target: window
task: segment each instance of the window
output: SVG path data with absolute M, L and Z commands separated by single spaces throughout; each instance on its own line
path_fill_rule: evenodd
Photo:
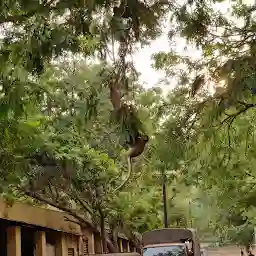
M 146 256 L 185 256 L 185 247 L 181 245 L 171 245 L 169 246 L 160 246 L 156 247 L 144 248 L 143 255 Z
M 75 254 L 74 248 L 68 248 L 68 256 L 74 256 Z
M 89 243 L 88 238 L 84 237 L 83 238 L 83 254 L 84 256 L 89 254 Z

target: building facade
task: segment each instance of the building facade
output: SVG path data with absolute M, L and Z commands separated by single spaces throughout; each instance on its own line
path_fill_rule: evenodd
M 93 254 L 102 254 L 102 244 L 100 234 L 89 229 L 81 229 L 74 218 L 64 212 L 25 204 L 17 202 L 11 205 L 3 201 L 0 201 L 0 256 L 81 256 Z M 118 238 L 119 248 L 119 252 L 129 252 L 134 250 L 130 245 L 129 241 L 126 237 L 122 236 Z

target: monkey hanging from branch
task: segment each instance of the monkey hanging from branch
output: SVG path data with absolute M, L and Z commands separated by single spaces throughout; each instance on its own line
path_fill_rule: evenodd
M 115 113 L 116 118 L 118 122 L 123 124 L 125 130 L 128 134 L 129 140 L 128 138 L 127 144 L 129 145 L 129 149 L 126 154 L 127 156 L 128 168 L 128 172 L 127 177 L 124 182 L 115 189 L 114 188 L 114 192 L 122 188 L 126 183 L 129 179 L 132 173 L 132 159 L 133 159 L 141 155 L 144 151 L 146 145 L 149 140 L 148 135 L 142 133 L 140 127 L 140 123 L 136 114 L 134 106 L 125 102 L 122 100 L 121 85 L 122 83 L 120 77 L 109 85 L 110 91 L 110 97 Z
M 127 25 L 120 32 L 120 26 L 115 27 L 113 22 L 113 37 L 119 42 L 118 61 L 114 63 L 116 72 L 111 77 L 111 81 L 109 82 L 110 98 L 114 111 L 116 121 L 122 125 L 128 136 L 128 140 L 125 144 L 129 146 L 127 153 L 128 169 L 128 175 L 124 182 L 113 191 L 118 190 L 126 184 L 130 177 L 132 172 L 132 160 L 142 154 L 149 139 L 149 138 L 141 129 L 142 126 L 136 114 L 135 107 L 127 102 L 124 101 L 122 91 L 128 89 L 128 80 L 127 75 L 128 69 L 128 65 L 126 61 L 126 57 L 130 51 L 130 44 L 134 42 L 134 38 L 139 41 L 139 33 L 140 29 L 138 8 L 142 9 L 146 7 L 144 3 L 137 0 L 120 0 L 119 6 L 113 8 L 113 21 L 120 22 Z
M 129 180 L 132 173 L 132 159 L 137 157 L 141 155 L 143 152 L 145 148 L 146 144 L 149 140 L 149 137 L 146 135 L 138 135 L 135 139 L 135 140 L 134 144 L 130 145 L 130 147 L 126 154 L 127 155 L 128 169 L 128 173 L 126 178 L 118 187 L 114 189 L 114 193 L 115 192 L 121 189 L 127 182 Z

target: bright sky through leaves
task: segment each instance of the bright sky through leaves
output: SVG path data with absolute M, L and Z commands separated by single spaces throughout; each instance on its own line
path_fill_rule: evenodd
M 159 85 L 159 80 L 164 77 L 164 73 L 154 70 L 152 67 L 153 60 L 151 58 L 152 54 L 157 52 L 164 51 L 168 52 L 170 49 L 170 44 L 168 38 L 168 32 L 170 29 L 170 25 L 167 21 L 165 25 L 164 23 L 163 35 L 159 38 L 152 42 L 152 44 L 138 51 L 134 56 L 134 60 L 136 67 L 141 74 L 140 78 L 143 83 L 145 88 L 150 88 L 154 86 Z M 200 51 L 188 46 L 184 40 L 185 39 L 181 39 L 178 43 L 176 42 L 175 48 L 179 53 L 193 57 L 197 57 L 200 56 Z M 216 9 L 224 13 L 230 12 L 230 6 L 236 2 L 234 1 L 226 1 L 215 4 Z M 173 81 L 173 84 L 167 85 L 169 84 L 161 84 L 161 87 L 165 93 L 167 91 L 174 88 L 177 82 Z M 243 2 L 250 5 L 255 0 L 244 0 Z M 187 47 L 186 52 L 183 48 Z

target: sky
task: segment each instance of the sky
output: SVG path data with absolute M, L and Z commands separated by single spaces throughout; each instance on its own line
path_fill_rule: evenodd
M 171 48 L 169 43 L 168 36 L 168 29 L 165 29 L 163 35 L 159 38 L 151 43 L 151 45 L 144 48 L 139 51 L 133 55 L 133 59 L 137 70 L 141 73 L 140 80 L 145 88 L 150 88 L 154 86 L 158 86 L 158 81 L 164 77 L 164 72 L 156 71 L 152 66 L 153 62 L 152 57 L 151 59 L 152 54 L 162 51 L 168 52 Z M 196 57 L 200 56 L 200 51 L 188 46 L 185 41 L 181 39 L 175 47 L 176 51 L 182 54 L 191 56 L 192 57 Z M 163 90 L 163 91 L 167 91 L 175 87 L 175 81 L 174 84 L 167 84 L 165 85 L 161 83 L 161 86 L 159 85 Z M 189 48 L 185 51 L 184 49 L 185 47 Z
M 135 66 L 140 73 L 141 73 L 140 80 L 145 88 L 150 88 L 154 86 L 158 86 L 158 82 L 164 76 L 164 72 L 159 72 L 153 69 L 152 66 L 153 61 L 151 58 L 152 54 L 162 51 L 169 51 L 170 47 L 168 39 L 168 32 L 170 28 L 170 23 L 166 22 L 163 26 L 163 32 L 162 36 L 158 38 L 150 44 L 150 46 L 145 47 L 139 50 L 133 55 L 133 59 L 135 63 Z M 196 57 L 200 56 L 200 51 L 197 50 L 191 47 L 186 44 L 185 40 L 178 42 L 175 48 L 179 53 L 191 56 L 192 57 Z M 236 3 L 236 0 L 233 1 L 227 0 L 220 3 L 215 3 L 215 8 L 223 13 L 227 14 L 230 10 L 232 4 Z M 163 89 L 164 93 L 175 87 L 175 82 L 172 84 L 168 84 L 162 85 L 164 84 L 159 85 Z M 248 5 L 255 4 L 255 0 L 243 0 L 243 3 Z M 186 45 L 188 48 L 185 52 L 184 48 Z

